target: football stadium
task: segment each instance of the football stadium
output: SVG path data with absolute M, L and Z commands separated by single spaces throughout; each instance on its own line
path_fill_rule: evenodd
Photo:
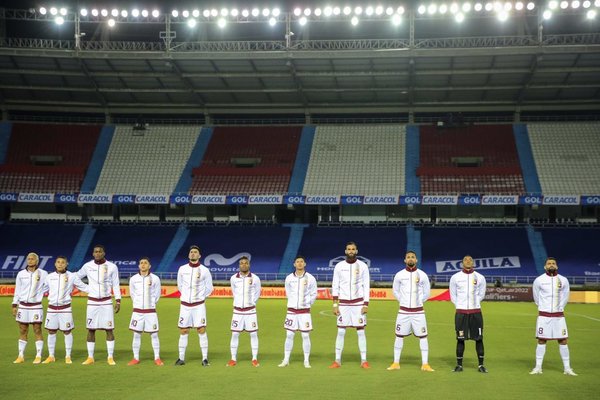
M 0 3 L 0 366 L 2 399 L 85 398 L 163 399 L 197 395 L 213 398 L 447 398 L 451 399 L 596 398 L 600 390 L 600 247 L 600 0 L 468 1 L 296 1 L 8 0 Z

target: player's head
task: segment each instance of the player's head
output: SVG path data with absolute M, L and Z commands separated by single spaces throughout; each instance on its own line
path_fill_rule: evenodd
M 347 259 L 352 260 L 356 259 L 356 257 L 358 253 L 358 248 L 355 242 L 348 242 L 347 244 L 346 242 L 345 253 L 346 257 L 347 255 Z
M 141 257 L 139 261 L 138 267 L 141 275 L 146 275 L 149 271 L 151 267 L 150 259 L 147 257 Z
M 200 259 L 201 255 L 200 248 L 196 245 L 192 245 L 191 247 L 190 245 L 189 251 L 188 258 L 189 256 L 189 261 L 193 263 L 197 263 Z
M 305 270 L 306 264 L 306 262 L 304 256 L 299 255 L 295 258 L 294 262 L 294 266 L 297 272 L 301 272 Z
M 411 250 L 408 250 L 405 255 L 405 257 L 404 261 L 406 266 L 411 267 L 411 268 L 416 266 L 417 264 L 417 256 L 415 252 Z
M 68 261 L 66 256 L 64 256 L 60 255 L 56 257 L 55 264 L 55 268 L 57 273 L 65 273 L 67 269 L 68 265 Z
M 27 256 L 26 261 L 27 263 L 27 267 L 37 267 L 39 263 L 39 258 L 38 254 L 34 253 L 35 252 L 30 252 Z
M 552 257 L 548 257 L 545 262 L 544 268 L 549 274 L 554 275 L 557 273 L 558 267 L 556 259 Z
M 105 257 L 105 249 L 103 245 L 97 244 L 93 246 L 93 256 L 94 260 L 99 261 L 103 260 Z
M 248 273 L 250 269 L 250 259 L 246 256 L 242 256 L 239 260 L 239 271 L 243 273 Z
M 465 255 L 463 258 L 462 262 L 463 266 L 463 269 L 468 270 L 468 271 L 473 269 L 474 267 L 474 261 L 471 255 Z

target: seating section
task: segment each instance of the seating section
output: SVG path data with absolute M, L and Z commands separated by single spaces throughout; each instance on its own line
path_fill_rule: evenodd
M 84 177 L 98 139 L 101 127 L 97 125 L 82 125 L 15 123 L 12 129 L 7 156 L 4 164 L 0 166 L 0 191 L 11 192 L 78 192 Z
M 535 163 L 543 193 L 548 194 L 578 195 L 595 194 L 600 194 L 600 123 L 537 123 L 528 125 L 528 130 Z
M 132 126 L 117 126 L 117 127 L 94 193 L 123 194 L 171 194 L 177 183 L 196 143 L 201 130 L 201 126 L 150 126 L 143 130 L 134 130 Z
M 287 192 L 301 134 L 301 127 L 218 127 L 213 130 L 213 135 L 206 152 L 201 166 L 193 170 L 193 182 L 190 190 L 191 194 L 272 194 L 282 194 Z
M 303 193 L 309 195 L 339 195 L 343 194 L 362 195 L 396 195 L 405 192 L 405 150 L 406 130 L 404 125 L 339 125 L 317 127 L 306 178 L 303 189 Z
M 459 194 L 463 193 L 498 194 L 521 194 L 525 192 L 525 188 L 511 125 L 474 125 L 460 128 L 442 129 L 432 126 L 425 126 L 420 128 L 420 165 L 416 172 L 421 181 L 421 193 L 426 194 Z M 473 166 L 463 166 L 459 164 L 470 160 Z

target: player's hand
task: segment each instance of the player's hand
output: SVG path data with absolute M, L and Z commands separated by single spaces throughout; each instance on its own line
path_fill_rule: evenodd
M 115 302 L 114 307 L 114 311 L 115 313 L 119 313 L 120 309 L 120 304 L 119 302 Z
M 368 306 L 364 305 L 366 306 L 363 306 L 361 310 L 361 314 L 367 314 L 368 310 Z
M 18 307 L 12 307 L 12 313 L 13 317 L 16 317 L 17 313 Z
M 340 315 L 339 308 L 337 305 L 333 307 L 333 314 L 337 316 L 339 316 Z

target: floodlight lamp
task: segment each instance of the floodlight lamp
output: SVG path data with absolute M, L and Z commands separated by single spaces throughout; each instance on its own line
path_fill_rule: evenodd
M 219 18 L 219 20 L 217 22 L 218 27 L 222 29 L 225 28 L 225 27 L 227 23 L 226 19 L 222 18 Z
M 356 7 L 355 7 L 354 11 L 355 15 L 361 15 L 363 11 L 362 7 L 358 6 Z
M 171 14 L 173 18 L 178 18 L 179 14 L 178 10 L 172 10 Z
M 597 14 L 596 10 L 591 9 L 593 10 L 588 10 L 586 14 L 586 18 L 591 20 L 595 19 Z
M 462 5 L 462 11 L 466 13 L 470 12 L 472 8 L 472 4 L 467 2 Z
M 161 15 L 160 14 L 159 10 L 155 9 L 152 12 L 152 13 L 153 18 L 157 18 Z
M 260 13 L 259 9 L 255 8 L 253 9 L 252 9 L 251 13 L 253 17 L 258 17 Z
M 84 17 L 86 17 L 88 14 L 88 10 L 84 8 L 85 9 L 81 9 L 80 11 L 80 15 Z
M 302 26 L 306 25 L 307 21 L 307 18 L 304 16 L 302 16 L 299 20 L 299 24 Z
M 427 10 L 425 5 L 419 5 L 417 10 L 418 14 L 422 15 L 425 14 L 426 10 Z
M 548 10 L 544 10 L 543 14 L 542 15 L 544 20 L 549 20 L 552 16 L 552 11 Z
M 560 8 L 563 9 L 569 8 L 568 7 L 569 3 L 567 2 L 569 1 L 562 1 L 560 4 Z
M 326 6 L 323 11 L 324 15 L 327 17 L 331 16 L 333 11 L 332 7 L 330 6 Z
M 297 15 L 297 17 L 301 15 L 302 11 L 300 8 L 295 8 L 293 12 L 296 17 Z
M 452 3 L 450 7 L 450 11 L 452 14 L 456 14 L 459 10 L 459 8 L 458 4 L 454 3 Z
M 121 17 L 126 18 L 127 18 L 128 14 L 128 11 L 126 10 L 122 10 L 121 13 Z
M 432 15 L 436 13 L 437 9 L 437 5 L 435 4 L 430 4 L 427 9 L 428 14 Z
M 276 18 L 272 17 L 269 20 L 269 25 L 271 26 L 275 26 L 277 21 Z
M 398 14 L 394 14 L 392 17 L 392 24 L 395 26 L 397 26 L 401 24 L 402 20 L 401 16 Z
M 39 9 L 39 13 L 42 15 L 46 15 L 47 11 L 48 10 L 44 7 L 40 7 Z
M 61 7 L 59 11 L 60 15 L 65 16 L 67 15 L 67 9 L 65 7 Z
M 194 18 L 198 18 L 200 15 L 200 11 L 198 9 L 194 9 L 191 14 Z
M 336 6 L 337 7 L 334 7 L 332 11 L 333 11 L 333 14 L 337 16 L 338 14 L 339 16 L 341 12 L 341 8 Z
M 504 22 L 507 20 L 509 15 L 507 11 L 503 10 L 498 13 L 497 17 L 499 21 Z
M 119 14 L 119 10 L 115 9 L 113 9 L 111 10 L 111 14 L 113 17 L 117 17 Z
M 497 1 L 495 2 L 494 3 L 494 11 L 498 12 L 502 10 L 503 8 L 503 4 L 501 2 Z
M 534 9 L 535 7 L 535 3 L 531 2 L 530 1 L 527 5 L 527 9 L 530 11 Z
M 108 15 L 108 10 L 106 9 L 102 9 L 100 13 L 102 17 L 107 17 Z
M 232 8 L 230 15 L 231 13 L 231 16 L 235 18 L 238 17 L 239 13 L 239 10 L 235 8 L 233 10 Z
M 63 17 L 61 16 L 57 16 L 55 19 L 55 23 L 58 25 L 63 25 L 65 21 Z
M 404 7 L 403 6 L 399 6 L 397 10 L 397 12 L 399 15 L 403 15 L 405 11 Z
M 344 16 L 345 15 L 351 15 L 349 14 L 353 11 L 352 10 L 349 6 L 345 6 L 343 9 Z
M 208 19 L 209 17 L 210 19 L 210 10 L 206 9 L 204 10 L 203 11 L 203 17 Z M 189 12 L 185 11 L 183 12 L 186 14 L 188 14 L 188 15 L 183 15 L 186 17 L 189 15 Z
M 489 12 L 493 10 L 493 4 L 490 2 L 489 2 L 485 4 L 485 9 L 488 13 Z
M 113 27 L 114 27 L 116 23 L 114 19 L 110 18 L 107 22 L 108 26 L 112 28 Z
M 574 10 L 575 9 L 579 8 L 580 4 L 580 1 L 578 0 L 574 0 L 573 2 L 572 0 L 571 6 Z
M 242 16 L 245 18 L 248 18 L 250 14 L 248 10 L 246 9 L 245 8 L 242 12 Z
M 306 8 L 305 10 L 304 8 L 303 14 L 308 17 L 309 16 L 311 15 L 312 11 L 310 8 Z
M 274 17 L 278 17 L 281 13 L 281 10 L 278 8 L 274 8 L 271 13 Z M 233 14 L 233 9 L 232 11 L 232 16 Z M 236 16 L 237 14 L 237 9 L 236 11 Z
M 587 0 L 585 0 L 582 4 L 583 8 L 587 8 L 586 9 L 590 7 L 591 5 L 591 1 Z
M 320 8 L 316 8 L 314 11 L 314 15 L 318 17 L 320 17 L 322 14 L 322 10 Z
M 358 25 L 359 21 L 358 17 L 357 16 L 353 16 L 351 20 L 351 24 L 354 26 Z
M 379 16 L 380 16 L 384 13 L 384 9 L 383 6 L 379 5 L 375 7 L 375 14 Z
M 218 15 L 218 11 L 215 9 L 211 9 L 210 13 L 211 17 L 217 17 Z M 253 15 L 256 16 L 258 15 L 258 10 L 256 8 L 257 14 L 257 15 L 254 15 L 254 9 L 253 11 Z
M 554 0 L 553 0 L 548 3 L 548 7 L 550 10 L 554 10 L 558 8 L 559 4 L 558 1 Z
M 133 17 L 139 17 L 140 13 L 138 9 L 133 9 L 131 13 Z M 93 10 L 92 13 L 93 15 Z
M 505 11 L 509 11 L 512 10 L 512 3 L 508 2 L 507 1 L 504 5 L 504 9 Z
M 142 17 L 146 18 L 150 15 L 149 14 L 148 10 L 144 9 L 141 12 Z
M 229 14 L 229 10 L 226 8 L 222 8 L 224 9 L 221 9 L 220 13 L 222 17 L 227 17 Z
M 595 0 L 594 5 L 596 7 L 600 8 L 600 0 Z
M 196 24 L 197 26 L 197 21 L 195 19 L 191 18 L 187 20 L 187 24 L 189 28 L 195 28 Z
M 365 14 L 368 16 L 372 16 L 374 13 L 374 8 L 371 6 L 367 6 L 365 10 Z
M 474 7 L 474 9 L 477 13 L 478 12 L 482 11 L 483 7 L 484 6 L 480 3 L 476 3 Z
M 268 17 L 270 14 L 270 9 L 266 8 L 265 7 L 262 11 L 262 16 L 264 17 Z
M 515 3 L 515 8 L 516 10 L 521 11 L 524 7 L 523 3 L 522 2 L 519 2 Z
M 464 14 L 460 13 L 457 13 L 455 17 L 456 22 L 461 23 L 464 21 Z
M 57 8 L 53 7 L 51 7 L 49 11 L 50 11 L 50 14 L 54 16 L 57 15 L 58 11 Z

